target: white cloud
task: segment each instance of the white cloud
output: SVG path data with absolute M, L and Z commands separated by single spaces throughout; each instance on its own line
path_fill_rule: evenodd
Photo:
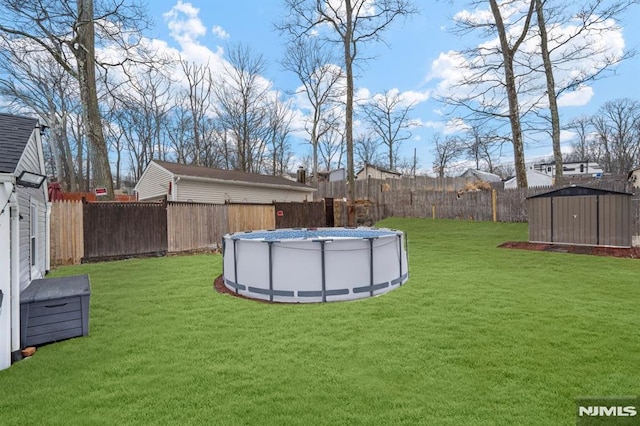
M 558 99 L 558 106 L 561 107 L 582 106 L 587 105 L 594 95 L 594 91 L 592 87 L 583 85 L 572 91 L 563 93 Z
M 229 33 L 220 26 L 216 25 L 217 26 L 212 27 L 212 32 L 214 35 L 220 39 L 224 40 L 229 39 L 230 36 Z
M 180 0 L 170 10 L 162 15 L 167 23 L 171 36 L 182 45 L 194 43 L 202 36 L 206 35 L 206 28 L 199 17 L 199 9 L 195 7 L 190 3 L 185 3 Z

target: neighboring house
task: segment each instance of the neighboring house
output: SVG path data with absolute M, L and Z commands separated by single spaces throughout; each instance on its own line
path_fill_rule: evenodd
M 579 161 L 563 162 L 563 176 L 586 176 L 601 177 L 603 174 L 603 169 L 596 163 L 585 160 L 583 161 Z M 553 177 L 556 175 L 555 162 L 549 163 L 534 164 L 534 169 L 539 172 Z
M 629 172 L 628 175 L 628 181 L 632 184 L 634 188 L 640 188 L 640 167 L 637 167 Z
M 402 175 L 401 173 L 394 171 L 382 168 L 371 164 L 365 163 L 364 167 L 356 173 L 356 179 L 365 179 L 369 178 L 378 179 L 399 179 Z
M 477 180 L 491 183 L 492 182 L 501 182 L 502 178 L 498 175 L 491 173 L 470 168 L 469 168 L 458 177 L 473 178 Z
M 527 179 L 528 187 L 538 187 L 553 186 L 553 178 L 549 175 L 544 174 L 532 169 L 528 169 L 526 173 Z M 504 189 L 514 189 L 518 187 L 517 181 L 517 177 L 513 177 L 504 181 Z
M 0 370 L 10 367 L 12 355 L 20 354 L 20 292 L 28 286 L 32 280 L 44 277 L 49 267 L 49 211 L 43 152 L 39 121 L 36 119 L 0 113 L 0 290 L 3 294 L 0 310 Z
M 162 199 L 166 196 L 169 201 L 191 202 L 220 204 L 228 202 L 235 203 L 250 203 L 293 202 L 312 201 L 314 189 L 304 184 L 281 177 L 247 173 L 234 170 L 226 170 L 152 160 L 147 167 L 134 189 L 140 201 L 157 200 Z
M 318 181 L 323 182 L 346 181 L 346 169 L 342 168 L 332 170 L 328 171 L 318 171 Z

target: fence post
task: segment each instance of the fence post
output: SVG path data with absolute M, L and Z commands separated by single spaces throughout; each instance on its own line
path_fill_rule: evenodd
M 434 205 L 432 205 L 432 219 L 436 219 L 436 206 Z
M 492 191 L 492 216 L 493 222 L 497 222 L 497 192 L 495 188 L 493 188 Z

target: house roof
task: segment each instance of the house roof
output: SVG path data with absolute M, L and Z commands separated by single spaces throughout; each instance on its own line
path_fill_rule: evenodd
M 39 123 L 38 119 L 8 114 L 0 113 L 0 173 L 11 173 L 15 172 L 17 166 L 34 129 Z
M 285 186 L 295 190 L 311 192 L 316 190 L 302 183 L 278 176 L 271 176 L 245 172 L 234 170 L 228 170 L 212 168 L 202 166 L 190 165 L 153 160 L 157 164 L 176 176 L 187 179 L 192 178 L 200 178 L 213 180 L 245 183 L 254 184 L 260 186 Z
M 597 163 L 592 161 L 586 160 L 578 160 L 576 161 L 565 161 L 563 162 L 563 166 L 567 165 L 580 164 L 587 164 L 594 165 L 592 164 L 598 165 Z M 555 166 L 555 161 L 550 162 L 540 163 L 540 166 Z
M 471 177 L 471 175 L 486 182 L 501 182 L 502 178 L 497 175 L 492 173 L 474 169 L 469 168 L 463 172 L 460 176 L 463 177 Z
M 618 194 L 631 196 L 634 194 L 624 192 L 594 188 L 576 185 L 569 186 L 528 197 L 526 199 L 539 198 L 564 197 L 577 196 L 584 196 L 605 195 Z
M 640 170 L 640 166 L 636 167 L 632 169 L 628 172 L 627 176 L 628 180 L 633 174 L 635 172 Z
M 551 176 L 537 171 L 532 169 L 526 169 L 527 182 L 529 187 L 544 186 L 552 185 L 553 179 Z M 517 184 L 517 176 L 513 176 L 505 180 L 505 186 L 515 183 Z
M 402 175 L 402 173 L 395 171 L 387 169 L 371 164 L 365 163 L 364 167 L 363 167 L 355 174 L 359 174 L 367 168 L 367 167 L 375 169 L 385 173 L 393 174 L 398 175 Z

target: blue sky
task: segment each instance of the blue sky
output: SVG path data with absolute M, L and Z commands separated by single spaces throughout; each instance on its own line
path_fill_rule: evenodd
M 374 57 L 360 70 L 355 89 L 373 94 L 392 89 L 411 93 L 421 100 L 412 116 L 421 122 L 422 126 L 413 130 L 413 139 L 403 142 L 402 155 L 411 156 L 415 147 L 423 171 L 430 172 L 433 158 L 431 138 L 434 131 L 443 131 L 443 118 L 438 112 L 443 107 L 431 98 L 455 70 L 448 68 L 447 52 L 479 43 L 472 35 L 460 37 L 446 30 L 452 26 L 451 17 L 463 10 L 463 2 L 452 5 L 446 1 L 417 1 L 421 11 L 407 20 L 396 22 L 384 36 L 386 43 L 367 47 L 366 55 Z M 279 63 L 284 51 L 284 40 L 274 29 L 274 23 L 285 14 L 280 0 L 184 1 L 153 0 L 148 6 L 155 25 L 148 35 L 191 60 L 203 60 L 208 54 L 224 58 L 224 50 L 228 43 L 242 43 L 251 47 L 254 52 L 262 54 L 269 61 L 265 77 L 272 82 L 274 88 L 283 91 L 292 91 L 300 84 L 292 73 L 283 71 Z M 640 89 L 637 81 L 640 68 L 640 58 L 633 58 L 618 66 L 615 75 L 594 83 L 565 104 L 560 111 L 563 122 L 582 114 L 593 114 L 605 101 L 626 97 L 640 100 Z M 621 23 L 625 48 L 640 47 L 639 13 L 637 8 L 626 14 L 626 21 Z M 526 151 L 527 160 L 550 155 L 552 151 L 550 142 L 531 142 Z M 308 144 L 294 143 L 294 150 L 301 155 L 308 149 Z M 569 147 L 571 134 L 563 132 L 563 147 Z M 511 161 L 511 152 L 506 151 L 504 161 Z M 620 43 L 612 38 L 603 42 Z

